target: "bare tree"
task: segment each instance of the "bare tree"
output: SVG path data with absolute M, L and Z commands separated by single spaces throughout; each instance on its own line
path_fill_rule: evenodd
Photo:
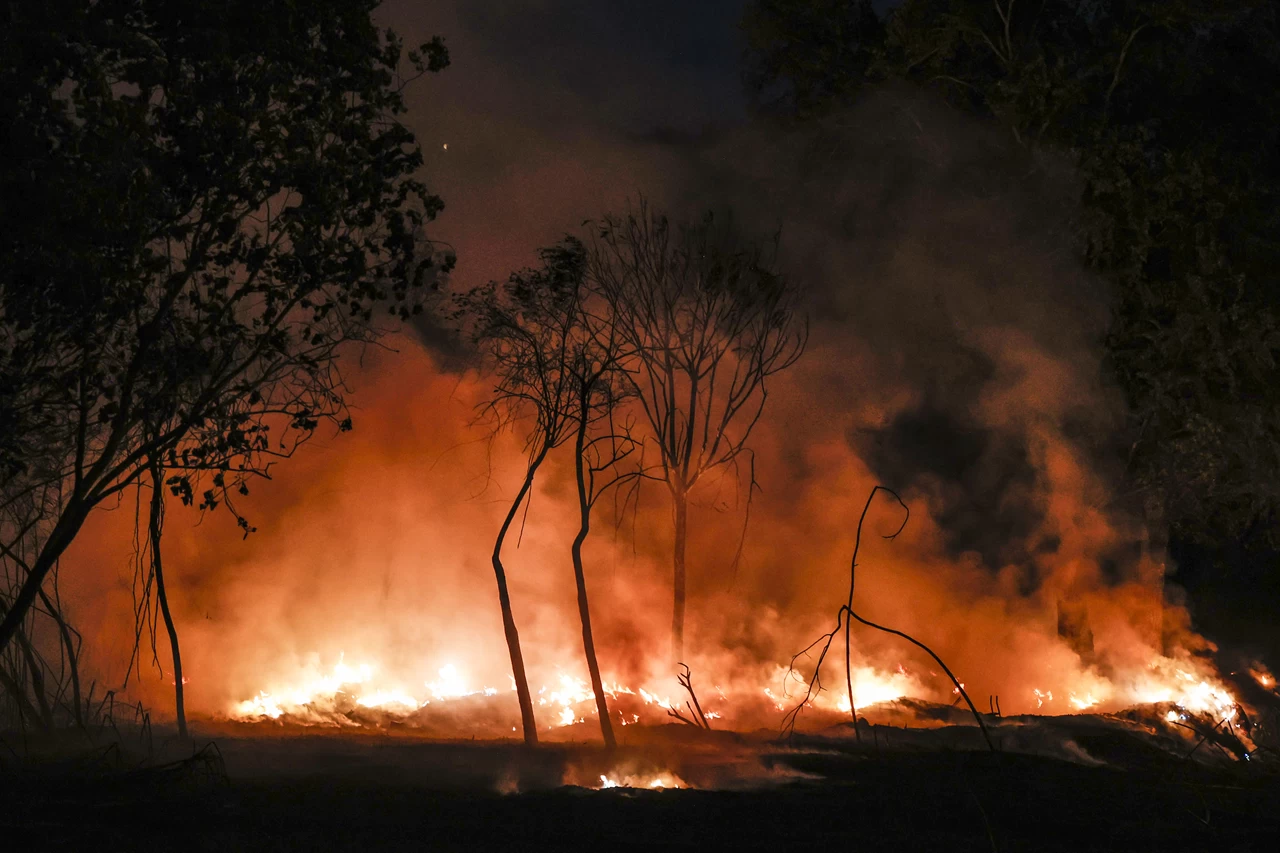
M 603 299 L 628 353 L 625 370 L 659 451 L 660 473 L 670 492 L 674 522 L 672 660 L 683 659 L 686 598 L 686 559 L 689 493 L 708 472 L 732 466 L 742 453 L 768 399 L 767 379 L 796 362 L 807 344 L 808 322 L 798 313 L 796 290 L 775 265 L 774 253 L 709 215 L 694 224 L 674 224 L 641 200 L 638 209 L 623 216 L 608 215 L 598 222 L 588 253 L 588 276 Z

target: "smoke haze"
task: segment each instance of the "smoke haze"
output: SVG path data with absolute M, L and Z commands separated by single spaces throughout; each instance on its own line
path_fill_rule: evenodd
M 931 644 L 977 694 L 1001 694 L 1005 711 L 1036 710 L 1036 690 L 1083 696 L 1137 683 L 1154 654 L 1197 647 L 1182 612 L 1160 606 L 1161 567 L 1139 553 L 1140 527 L 1111 507 L 1118 399 L 1102 383 L 1100 339 L 1107 321 L 1105 293 L 1073 260 L 1070 171 L 1060 163 L 1037 161 L 998 135 L 909 90 L 883 89 L 821 127 L 795 130 L 751 124 L 737 92 L 734 36 L 711 27 L 738 4 L 707 4 L 705 33 L 668 39 L 659 2 L 621 34 L 553 2 L 435 5 L 403 3 L 384 11 L 410 42 L 443 32 L 452 51 L 453 67 L 414 86 L 408 118 L 427 154 L 426 180 L 448 205 L 433 233 L 459 255 L 451 288 L 468 288 L 534 262 L 535 250 L 640 194 L 677 216 L 729 207 L 742 227 L 764 237 L 779 234 L 782 264 L 805 292 L 813 331 L 805 358 L 771 383 L 769 404 L 752 440 L 759 483 L 741 560 L 735 560 L 746 503 L 746 484 L 722 476 L 700 488 L 691 514 L 688 645 L 703 681 L 764 683 L 831 622 L 845 594 L 857 515 L 875 483 L 896 487 L 913 510 L 910 525 L 893 543 L 876 536 L 899 526 L 896 505 L 879 502 L 869 517 L 857 589 L 857 610 Z M 171 510 L 164 545 L 193 712 L 216 715 L 260 690 L 346 661 L 372 661 L 403 689 L 419 688 L 450 663 L 475 687 L 510 685 L 489 555 L 495 533 L 524 469 L 519 435 L 488 436 L 471 421 L 489 386 L 439 323 L 427 321 L 349 366 L 357 430 L 341 438 L 319 437 L 252 494 L 243 508 L 259 530 L 246 540 L 225 516 Z M 586 553 L 605 679 L 671 679 L 664 658 L 670 621 L 670 516 L 660 489 L 646 486 L 634 516 L 599 521 Z M 509 540 L 507 558 L 516 618 L 534 684 L 584 671 L 568 548 L 577 523 L 569 457 L 561 453 L 538 483 L 518 546 Z M 104 681 L 119 682 L 129 648 L 132 498 L 114 512 L 100 513 L 63 562 L 64 588 Z M 950 688 L 928 674 L 932 664 L 891 637 L 855 630 L 857 659 L 879 670 L 916 672 L 921 693 L 947 702 Z M 168 680 L 145 666 L 140 696 L 168 708 Z

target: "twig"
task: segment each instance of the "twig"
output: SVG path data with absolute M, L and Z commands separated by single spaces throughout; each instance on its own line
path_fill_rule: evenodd
M 693 702 L 693 706 L 690 710 L 692 714 L 696 709 L 696 716 L 700 723 L 702 728 L 710 731 L 710 726 L 701 708 L 699 701 L 691 684 L 691 672 L 689 667 L 682 662 L 677 665 L 683 668 L 683 674 L 678 674 L 677 679 L 681 685 L 689 694 Z
M 824 644 L 804 699 L 784 717 L 783 729 L 793 735 L 796 718 L 801 709 L 811 701 L 815 688 L 821 691 L 820 670 L 835 635 L 843 625 L 846 639 L 846 676 L 849 690 L 850 708 L 854 723 L 855 735 L 860 739 L 857 727 L 857 717 L 852 686 L 850 651 L 850 625 L 845 615 L 867 626 L 906 640 L 929 654 L 953 682 L 957 691 L 967 704 L 989 749 L 994 752 L 996 749 L 983 720 L 963 686 L 942 659 L 925 644 L 904 632 L 874 623 L 857 614 L 852 608 L 857 562 L 863 526 L 872 502 L 879 491 L 884 491 L 893 496 L 905 510 L 905 517 L 897 530 L 883 538 L 892 540 L 900 534 L 909 520 L 910 510 L 895 491 L 882 485 L 876 485 L 871 491 L 858 522 L 851 568 L 848 602 L 838 611 L 836 628 L 821 637 L 793 658 L 790 672 L 794 672 L 794 661 L 822 642 Z

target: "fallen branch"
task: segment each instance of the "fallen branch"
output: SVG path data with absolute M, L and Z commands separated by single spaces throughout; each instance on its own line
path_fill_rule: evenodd
M 710 726 L 704 713 L 691 683 L 691 672 L 689 667 L 685 663 L 680 663 L 679 666 L 683 668 L 683 673 L 678 675 L 677 679 L 681 685 L 689 694 L 692 700 L 691 713 L 695 711 L 698 719 L 702 728 L 710 731 Z M 688 701 L 686 705 L 688 708 Z
M 929 654 L 952 681 L 957 692 L 967 704 L 989 749 L 994 752 L 996 748 L 982 718 L 961 683 L 941 658 L 922 642 L 901 631 L 877 624 L 862 617 L 852 608 L 856 579 L 856 570 L 863 527 L 871 505 L 877 493 L 883 491 L 889 494 L 903 507 L 905 514 L 902 522 L 896 531 L 882 537 L 893 541 L 902 531 L 910 519 L 910 509 L 895 491 L 882 485 L 876 485 L 870 492 L 856 528 L 854 553 L 851 562 L 849 591 L 847 602 L 838 610 L 836 627 L 830 632 L 823 635 L 792 658 L 789 674 L 794 673 L 795 661 L 821 643 L 822 647 L 813 675 L 807 683 L 807 690 L 803 700 L 784 716 L 783 728 L 789 736 L 794 733 L 795 722 L 801 710 L 811 702 L 815 692 L 821 692 L 821 667 L 838 632 L 843 626 L 845 637 L 845 654 L 846 678 L 855 736 L 860 743 L 860 733 L 857 727 L 857 713 L 852 684 L 851 660 L 850 617 L 864 625 L 906 640 Z

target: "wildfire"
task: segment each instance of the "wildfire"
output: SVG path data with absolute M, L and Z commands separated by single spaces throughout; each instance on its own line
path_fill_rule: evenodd
M 919 686 L 915 684 L 906 671 L 900 667 L 897 671 L 888 675 L 869 668 L 859 668 L 854 671 L 853 684 L 855 698 L 860 706 L 865 706 L 894 701 L 909 696 L 922 694 Z M 836 702 L 837 710 L 843 713 L 850 713 L 851 707 L 847 694 Z
M 426 691 L 419 695 L 384 677 L 375 663 L 348 664 L 342 656 L 329 672 L 316 671 L 292 685 L 263 690 L 232 707 L 229 717 L 242 721 L 280 720 L 307 725 L 353 726 L 375 724 L 388 717 L 403 720 L 432 706 L 479 696 L 496 696 L 498 688 L 477 686 L 452 662 L 439 667 L 433 680 L 422 682 Z M 1023 707 L 1041 714 L 1113 711 L 1138 705 L 1171 706 L 1170 715 L 1207 714 L 1223 720 L 1235 717 L 1237 700 L 1202 661 L 1156 657 L 1142 671 L 1103 676 L 1090 669 L 1048 689 L 1032 688 Z M 740 680 L 727 690 L 717 684 L 700 698 L 703 717 L 732 727 L 745 715 L 769 708 L 786 713 L 804 696 L 791 681 L 805 684 L 791 668 L 777 667 L 763 686 Z M 955 686 L 937 677 L 913 673 L 900 666 L 890 672 L 861 666 L 853 671 L 854 695 L 859 709 L 909 698 L 954 702 Z M 584 724 L 598 712 L 591 684 L 566 669 L 557 669 L 553 682 L 536 690 L 542 725 L 552 729 Z M 685 711 L 685 699 L 644 686 L 605 680 L 602 687 L 621 726 L 671 723 L 669 710 Z M 810 696 L 807 705 L 833 715 L 851 712 L 842 672 L 823 674 L 828 682 Z M 1259 664 L 1249 672 L 1261 686 L 1274 690 L 1275 678 Z M 356 711 L 378 711 L 381 716 L 372 718 Z M 510 717 L 495 730 L 505 732 Z M 647 787 L 643 779 L 631 787 Z
M 1128 676 L 1120 675 L 1109 680 L 1089 673 L 1077 680 L 1076 689 L 1067 692 L 1067 703 L 1073 712 L 1122 708 L 1137 705 L 1156 705 L 1167 704 L 1193 714 L 1211 714 L 1217 717 L 1231 717 L 1237 705 L 1236 697 L 1215 677 L 1191 661 L 1177 661 L 1159 656 L 1152 660 L 1145 670 Z M 1054 708 L 1054 691 L 1034 689 L 1030 692 L 1035 699 L 1037 708 L 1052 712 Z
M 1234 711 L 1238 701 L 1225 687 L 1210 678 L 1199 676 L 1180 668 L 1175 668 L 1170 676 L 1162 662 L 1152 663 L 1150 674 L 1140 682 L 1136 692 L 1139 702 L 1146 704 L 1170 703 L 1194 713 L 1211 713 L 1218 716 L 1224 716 Z
M 437 679 L 424 683 L 430 698 L 418 698 L 398 687 L 390 685 L 373 686 L 378 668 L 372 664 L 347 665 L 342 655 L 329 673 L 303 679 L 298 685 L 261 691 L 252 698 L 235 704 L 229 715 L 232 719 L 249 722 L 266 719 L 277 720 L 287 716 L 303 724 L 324 723 L 344 725 L 352 722 L 330 711 L 344 704 L 406 716 L 434 703 L 444 703 L 474 696 L 495 696 L 499 691 L 493 687 L 473 689 L 456 665 L 449 663 L 437 670 Z M 595 713 L 595 695 L 587 682 L 561 670 L 554 686 L 542 686 L 537 692 L 537 705 L 553 709 L 555 714 L 553 727 L 564 727 L 584 723 L 588 715 Z M 636 689 L 620 683 L 606 681 L 603 685 L 605 694 L 613 700 L 623 697 L 636 697 L 645 705 L 665 710 L 672 707 L 671 699 L 641 687 Z M 622 725 L 640 723 L 640 715 L 633 713 L 629 717 L 620 713 Z M 712 711 L 706 715 L 712 719 L 721 718 L 720 712 Z
M 678 777 L 672 774 L 664 772 L 650 777 L 626 775 L 615 778 L 603 774 L 599 776 L 600 782 L 598 789 L 623 788 L 672 789 L 688 788 L 689 786 Z

